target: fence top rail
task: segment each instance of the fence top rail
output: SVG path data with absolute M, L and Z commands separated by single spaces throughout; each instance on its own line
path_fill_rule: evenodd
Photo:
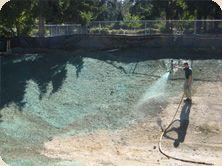
M 46 28 L 48 26 L 61 26 L 59 27 L 64 26 L 64 27 L 67 26 L 73 26 L 80 27 L 82 25 L 80 24 L 45 24 Z
M 124 20 L 116 21 L 118 20 L 112 21 L 93 21 L 90 23 L 107 23 L 111 22 L 109 23 L 116 22 L 161 22 L 159 21 L 167 22 L 165 21 L 174 22 L 201 22 L 199 21 L 204 22 L 222 22 L 222 19 L 212 20 L 206 19 L 208 20 Z

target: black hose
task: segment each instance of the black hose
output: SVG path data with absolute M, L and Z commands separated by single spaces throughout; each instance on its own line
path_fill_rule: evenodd
M 184 162 L 192 163 L 197 164 L 210 165 L 214 165 L 213 163 L 209 163 L 205 162 L 192 160 L 186 159 L 184 159 L 176 157 L 169 155 L 165 152 L 163 151 L 162 146 L 162 141 L 163 137 L 166 133 L 167 131 L 172 125 L 175 121 L 179 121 L 178 120 L 174 120 L 177 113 L 181 105 L 182 101 L 184 97 L 184 93 L 181 99 L 177 109 L 173 117 L 173 118 L 169 124 L 163 131 L 161 134 L 158 144 L 158 146 L 160 153 L 161 153 L 168 158 L 175 159 L 173 160 L 178 160 Z

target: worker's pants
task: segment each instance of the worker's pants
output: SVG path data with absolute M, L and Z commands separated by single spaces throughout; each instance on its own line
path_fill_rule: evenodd
M 189 85 L 188 84 L 189 81 L 186 79 L 184 83 L 184 93 L 186 97 L 191 99 L 191 95 L 192 83 Z

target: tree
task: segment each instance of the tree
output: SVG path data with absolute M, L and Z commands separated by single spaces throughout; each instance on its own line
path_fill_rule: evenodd
M 5 4 L 0 12 L 0 33 L 5 36 L 25 36 L 30 35 L 34 26 L 35 26 L 38 20 L 43 25 L 44 23 L 49 24 L 54 24 L 73 23 L 85 25 L 94 20 L 101 21 L 113 20 L 112 21 L 128 19 L 129 17 L 133 17 L 130 19 L 155 20 L 175 20 L 186 19 L 190 20 L 201 19 L 222 19 L 222 13 L 218 5 L 209 0 L 202 1 L 180 0 L 122 0 L 124 1 L 118 0 L 55 0 L 11 0 Z M 212 27 L 219 30 L 219 26 L 218 23 L 213 23 L 209 25 L 205 22 L 197 22 L 197 31 L 203 30 L 208 31 Z M 172 31 L 173 24 L 167 21 L 165 27 L 166 31 Z
M 101 3 L 102 3 L 103 9 L 102 11 L 98 16 L 96 20 L 103 21 L 114 21 L 119 20 L 119 21 L 123 19 L 122 10 L 122 3 L 120 1 L 116 0 L 102 0 Z
M 33 16 L 32 10 L 29 10 L 32 8 L 30 0 L 22 0 L 24 1 L 16 0 L 11 0 L 4 5 L 0 13 L 0 24 L 1 22 L 0 32 L 5 36 L 21 36 L 28 35 L 31 31 L 33 25 L 35 21 L 35 19 Z
M 188 4 L 188 9 L 189 13 L 193 15 L 195 18 L 195 19 L 199 20 L 214 19 L 222 19 L 222 11 L 221 11 L 219 6 L 215 3 L 210 0 L 207 0 L 203 1 L 193 1 L 195 2 L 190 1 L 186 1 L 187 6 Z M 196 26 L 197 24 L 197 32 L 199 32 L 201 31 L 201 27 L 203 27 L 203 30 L 206 31 L 207 29 L 207 22 L 205 21 L 197 21 Z M 214 23 L 215 28 L 218 29 L 218 25 L 216 22 L 216 24 Z
M 134 15 L 137 15 L 141 17 L 141 19 L 145 20 L 149 20 L 155 18 L 154 12 L 156 14 L 154 9 L 153 2 L 151 1 L 138 0 L 136 1 L 135 1 L 133 6 L 130 9 L 130 13 Z

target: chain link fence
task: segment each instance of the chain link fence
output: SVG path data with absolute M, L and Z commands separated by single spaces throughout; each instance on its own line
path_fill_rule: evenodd
M 86 28 L 84 27 L 80 24 L 45 24 L 44 27 L 44 34 L 43 36 L 47 37 L 64 36 L 72 35 L 77 34 L 84 34 L 88 33 Z M 35 26 L 32 30 L 30 34 L 31 37 L 35 37 L 40 36 L 39 31 L 39 30 L 38 26 Z
M 61 36 L 71 35 L 78 34 L 85 34 L 87 33 L 87 29 L 84 27 L 80 25 L 82 24 L 65 24 L 63 25 L 45 25 L 45 35 L 46 37 Z
M 222 34 L 222 20 L 144 20 L 142 21 L 98 21 L 90 23 L 89 30 L 90 34 L 107 35 L 136 35 L 134 36 L 142 35 L 140 36 L 149 35 L 180 35 L 201 34 Z
M 136 21 L 95 21 L 91 22 L 87 25 L 84 26 L 80 24 L 44 24 L 44 34 L 40 35 L 39 27 L 37 26 L 32 27 L 29 36 L 34 37 L 43 36 L 47 37 L 64 36 L 79 34 L 102 35 L 100 36 L 109 35 L 119 35 L 136 36 L 159 35 L 209 35 L 207 34 L 214 35 L 222 35 L 222 20 L 140 20 Z

